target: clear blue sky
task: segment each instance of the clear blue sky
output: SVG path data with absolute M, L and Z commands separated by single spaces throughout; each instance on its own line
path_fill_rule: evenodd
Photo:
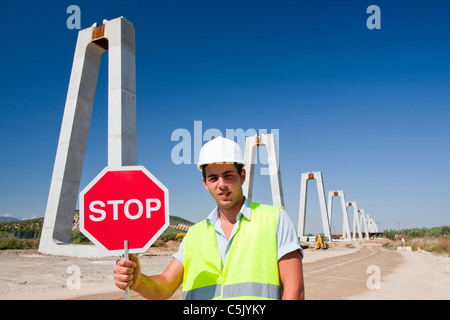
M 138 164 L 144 166 L 170 189 L 171 214 L 198 222 L 215 207 L 212 198 L 203 187 L 200 174 L 194 164 L 175 165 L 171 159 L 171 150 L 179 143 L 171 140 L 172 132 L 179 128 L 187 129 L 193 135 L 194 121 L 202 121 L 203 132 L 213 127 L 225 133 L 227 129 L 279 129 L 281 171 L 287 209 L 296 227 L 299 206 L 300 176 L 302 172 L 319 171 L 323 173 L 326 191 L 344 189 L 348 201 L 354 201 L 377 221 L 381 229 L 423 227 L 450 225 L 450 25 L 448 21 L 450 6 L 448 1 L 252 1 L 132 1 L 18 1 L 2 0 L 0 4 L 1 62 L 0 85 L 0 214 L 23 218 L 44 216 L 78 31 L 66 28 L 67 7 L 74 3 L 81 8 L 81 29 L 122 15 L 134 24 L 136 31 Z M 107 55 L 103 56 L 86 152 L 80 191 L 107 165 Z M 321 232 L 317 195 L 313 180 L 309 189 L 306 232 Z M 254 201 L 271 203 L 269 178 L 258 174 L 255 178 Z M 367 6 L 377 4 L 381 10 L 381 30 L 369 30 L 366 26 Z M 339 202 L 335 200 L 333 231 L 340 231 L 342 224 Z

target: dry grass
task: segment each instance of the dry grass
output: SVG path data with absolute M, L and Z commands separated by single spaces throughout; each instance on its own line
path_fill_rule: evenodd
M 434 253 L 439 254 L 447 254 L 450 258 L 450 235 L 445 235 L 447 236 L 437 237 L 410 238 L 405 236 L 404 237 L 406 241 L 406 246 L 411 246 L 413 251 L 417 251 L 418 247 L 419 247 L 423 250 Z M 386 239 L 384 243 L 383 242 L 383 247 L 390 249 L 396 250 L 397 246 L 403 246 L 402 240 L 392 240 Z
M 444 237 L 434 238 L 428 237 L 412 239 L 407 241 L 415 252 L 419 246 L 423 250 L 435 253 L 442 254 L 447 254 L 450 258 L 450 236 L 442 236 Z

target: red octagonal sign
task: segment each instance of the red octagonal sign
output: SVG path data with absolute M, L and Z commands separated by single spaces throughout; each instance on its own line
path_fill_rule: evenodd
M 80 231 L 99 247 L 108 251 L 109 254 L 122 254 L 124 250 L 124 241 L 127 239 L 130 253 L 145 252 L 169 225 L 169 204 L 167 188 L 142 166 L 129 166 L 117 168 L 105 168 L 80 194 Z

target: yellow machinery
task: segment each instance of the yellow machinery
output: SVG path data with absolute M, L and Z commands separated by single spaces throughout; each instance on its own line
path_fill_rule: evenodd
M 327 243 L 325 242 L 320 234 L 317 235 L 317 240 L 315 244 L 315 249 L 328 249 L 329 247 Z

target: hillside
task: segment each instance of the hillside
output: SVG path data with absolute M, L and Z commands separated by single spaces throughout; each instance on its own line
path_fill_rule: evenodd
M 40 218 L 24 220 L 18 220 L 6 222 L 0 222 L 0 236 L 12 236 L 15 231 L 36 231 L 40 234 L 42 228 L 44 217 Z M 181 232 L 186 232 L 194 223 L 190 221 L 180 217 L 176 216 L 170 216 L 170 225 L 168 229 L 161 235 L 160 239 L 163 238 L 162 240 L 166 241 L 171 240 L 170 238 Z M 78 230 L 79 212 L 76 209 L 72 231 Z
M 43 220 L 45 218 L 37 218 L 35 219 L 21 220 L 17 220 L 8 222 L 4 222 L 0 223 L 0 234 L 8 233 L 12 233 L 15 231 L 36 231 L 40 232 L 42 228 Z
M 19 221 L 19 219 L 11 217 L 0 216 L 0 223 L 5 222 Z

